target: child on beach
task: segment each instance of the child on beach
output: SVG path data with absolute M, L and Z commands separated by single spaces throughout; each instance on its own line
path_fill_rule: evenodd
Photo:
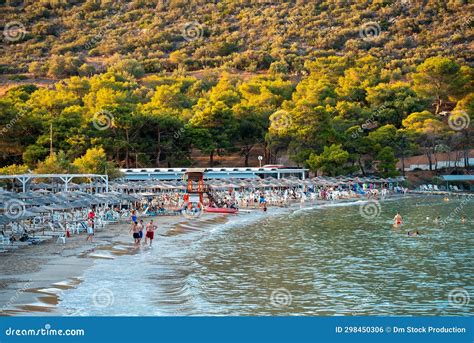
M 152 242 L 154 238 L 154 232 L 157 228 L 158 227 L 153 224 L 153 220 L 149 220 L 151 221 L 146 225 L 146 233 L 144 246 L 145 245 L 147 244 L 147 240 L 150 239 L 150 247 L 152 246 Z
M 95 213 L 93 207 L 88 214 L 88 219 L 92 221 L 92 229 L 96 228 L 94 227 Z
M 89 217 L 88 221 L 87 222 L 87 234 L 88 234 L 86 238 L 86 242 L 90 240 L 92 242 L 93 242 L 94 228 L 94 222 L 93 218 Z
M 139 220 L 141 221 L 137 224 L 139 236 L 138 240 L 138 244 L 140 244 L 141 240 L 143 237 L 143 228 L 144 230 L 143 220 Z

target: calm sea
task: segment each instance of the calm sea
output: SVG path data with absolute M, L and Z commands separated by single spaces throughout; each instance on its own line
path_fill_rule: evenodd
M 448 202 L 439 197 L 416 197 L 381 201 L 377 203 L 355 202 L 340 204 L 313 205 L 306 203 L 304 208 L 270 209 L 268 213 L 243 213 L 233 217 L 225 225 L 205 226 L 202 230 L 176 235 L 158 236 L 153 249 L 141 249 L 137 254 L 120 256 L 112 260 L 99 260 L 85 273 L 83 282 L 77 288 L 63 293 L 59 306 L 61 313 L 79 315 L 377 315 L 472 315 L 474 299 L 474 198 L 452 198 Z M 401 229 L 392 229 L 392 219 L 398 210 L 406 221 Z M 419 230 L 420 236 L 408 237 L 407 231 Z M 433 221 L 439 215 L 443 222 L 437 224 Z M 467 223 L 461 223 L 461 215 L 467 216 Z

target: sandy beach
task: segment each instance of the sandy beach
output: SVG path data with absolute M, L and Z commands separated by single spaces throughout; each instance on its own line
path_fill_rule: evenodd
M 129 223 L 121 223 L 109 225 L 95 233 L 94 242 L 86 242 L 86 234 L 74 235 L 67 239 L 66 244 L 57 243 L 54 239 L 35 245 L 22 248 L 3 254 L 0 269 L 0 316 L 11 315 L 58 315 L 55 308 L 62 293 L 80 284 L 84 271 L 89 268 L 99 259 L 113 259 L 117 256 L 138 253 L 143 247 L 134 246 L 132 237 L 129 233 Z M 143 219 L 146 224 L 151 218 L 159 225 L 155 235 L 155 246 L 160 237 L 181 234 L 191 231 L 200 230 L 208 226 L 227 222 L 226 216 L 206 213 L 192 223 L 186 218 L 182 216 L 163 216 Z

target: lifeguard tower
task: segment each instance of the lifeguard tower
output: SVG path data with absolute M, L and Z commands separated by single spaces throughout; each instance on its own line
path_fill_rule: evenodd
M 193 208 L 192 204 L 196 203 L 198 208 L 200 208 L 207 212 L 226 213 L 238 213 L 238 208 L 225 208 L 217 207 L 218 205 L 223 203 L 209 185 L 205 185 L 204 180 L 205 169 L 199 168 L 191 168 L 186 171 L 183 177 L 183 179 L 187 181 L 187 191 L 184 196 L 185 208 L 190 210 Z M 204 192 L 208 198 L 208 206 L 204 208 Z M 200 210 L 198 213 L 202 213 Z
M 184 198 L 185 202 L 198 203 L 203 204 L 203 194 L 207 191 L 204 182 L 204 178 L 205 168 L 190 168 L 184 173 L 183 180 L 187 181 L 187 191 Z

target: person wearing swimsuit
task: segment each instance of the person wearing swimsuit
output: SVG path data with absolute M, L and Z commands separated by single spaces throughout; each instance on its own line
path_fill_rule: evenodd
M 140 244 L 139 243 L 140 238 L 139 233 L 139 228 L 137 223 L 133 221 L 129 232 L 133 232 L 133 236 L 135 244 L 136 245 Z
M 394 226 L 399 226 L 401 225 L 403 221 L 401 216 L 398 211 L 397 214 L 395 216 L 393 220 L 394 220 Z
M 146 225 L 146 229 L 145 244 L 144 242 L 145 246 L 147 244 L 147 240 L 150 239 L 150 247 L 152 246 L 152 242 L 154 238 L 154 231 L 155 231 L 157 227 L 153 224 L 153 220 L 152 220 Z

